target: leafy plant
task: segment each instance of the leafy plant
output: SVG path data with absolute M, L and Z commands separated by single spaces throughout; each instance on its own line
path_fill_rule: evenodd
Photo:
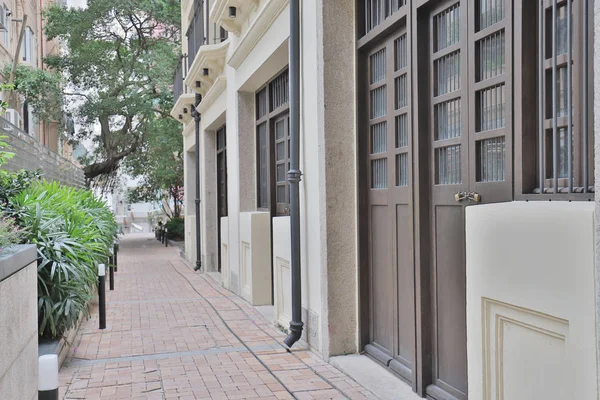
M 184 218 L 173 218 L 166 223 L 166 227 L 168 231 L 168 238 L 174 240 L 183 240 L 185 237 L 185 233 Z
M 30 187 L 35 182 L 41 179 L 42 174 L 42 170 L 32 171 L 23 170 L 16 172 L 7 172 L 4 174 L 0 175 L 0 209 L 6 207 L 10 198 L 20 193 Z
M 55 182 L 50 183 L 43 181 L 34 184 L 9 200 L 9 207 L 22 226 L 28 226 L 27 242 L 36 244 L 38 251 L 38 314 L 40 335 L 51 337 L 59 337 L 74 326 L 80 313 L 88 316 L 88 308 L 97 283 L 97 265 L 106 261 L 116 236 L 117 226 L 113 215 L 103 202 L 93 196 L 92 191 L 61 186 Z
M 1 213 L 0 214 L 0 255 L 9 248 L 15 244 L 19 244 L 25 235 L 25 231 L 18 226 L 13 218 L 7 216 Z
M 6 140 L 8 137 L 4 135 L 3 135 L 1 136 L 0 137 L 0 166 L 1 166 L 7 163 L 10 159 L 14 157 L 14 153 L 7 151 L 10 147 Z M 0 176 L 8 174 L 6 173 L 8 172 L 4 170 L 0 170 Z

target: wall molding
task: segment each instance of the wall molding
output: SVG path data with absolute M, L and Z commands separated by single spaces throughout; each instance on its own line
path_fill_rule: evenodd
M 251 24 L 245 34 L 240 40 L 237 46 L 229 58 L 227 62 L 232 68 L 238 68 L 256 46 L 260 40 L 283 11 L 289 5 L 289 0 L 269 0 L 259 11 L 258 15 Z

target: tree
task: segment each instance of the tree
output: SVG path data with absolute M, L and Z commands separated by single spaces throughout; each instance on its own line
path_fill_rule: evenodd
M 180 26 L 180 2 L 176 0 L 88 0 L 87 9 L 66 8 L 58 5 L 51 6 L 45 13 L 46 22 L 45 33 L 50 40 L 57 38 L 64 44 L 64 50 L 58 55 L 50 56 L 44 61 L 50 69 L 59 73 L 63 80 L 61 84 L 47 85 L 49 71 L 35 72 L 21 69 L 15 80 L 15 87 L 31 100 L 36 114 L 46 118 L 57 118 L 62 114 L 63 102 L 59 101 L 43 102 L 46 96 L 53 98 L 52 88 L 60 88 L 65 108 L 87 128 L 78 132 L 76 140 L 92 139 L 97 145 L 91 159 L 84 169 L 85 177 L 90 182 L 97 181 L 110 182 L 109 176 L 114 176 L 122 160 L 140 150 L 148 148 L 146 141 L 157 121 L 169 119 L 169 112 L 172 107 L 171 78 L 179 57 Z
M 152 124 L 148 125 L 146 140 L 139 150 L 126 159 L 125 163 L 126 171 L 129 175 L 141 178 L 138 186 L 127 194 L 129 203 L 152 201 L 160 201 L 163 205 L 163 209 L 169 218 L 177 218 L 181 216 L 183 196 L 183 178 L 184 174 L 183 165 L 183 139 L 178 122 L 171 118 L 155 119 Z

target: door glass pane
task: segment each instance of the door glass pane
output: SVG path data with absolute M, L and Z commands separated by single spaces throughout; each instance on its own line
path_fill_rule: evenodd
M 386 58 L 385 47 L 377 52 L 370 56 L 370 83 L 374 84 L 381 81 L 385 79 L 386 75 Z
M 567 32 L 567 9 L 566 4 L 557 8 L 557 55 L 566 54 L 568 50 L 567 45 L 567 41 L 568 37 Z
M 436 184 L 443 185 L 454 184 L 458 184 L 462 183 L 461 170 L 461 145 L 453 145 L 451 146 L 443 147 L 435 149 L 436 177 Z
M 375 89 L 371 91 L 370 100 L 371 98 L 371 119 L 382 117 L 386 115 L 387 101 L 386 87 L 385 85 Z
M 434 28 L 435 50 L 439 51 L 458 42 L 460 38 L 460 34 L 459 11 L 460 13 L 459 3 L 449 8 L 434 16 Z
M 434 75 L 436 80 L 435 89 L 435 96 L 438 96 L 453 92 L 460 89 L 460 51 L 455 52 L 435 60 L 434 63 Z
M 408 63 L 407 50 L 407 35 L 405 34 L 399 38 L 395 40 L 395 50 L 396 54 L 395 63 L 395 70 L 397 71 L 401 69 L 406 67 Z
M 407 114 L 403 114 L 395 117 L 395 121 L 396 135 L 396 148 L 399 148 L 408 146 L 408 118 Z
M 387 122 L 383 122 L 371 126 L 371 154 L 375 154 L 380 153 L 387 151 Z
M 374 189 L 380 189 L 387 188 L 387 158 L 381 158 L 383 159 L 371 160 L 371 176 L 372 178 L 371 183 L 371 187 Z
M 434 108 L 435 110 L 434 114 L 435 120 L 435 140 L 442 140 L 460 137 L 462 128 L 461 119 L 461 99 L 455 99 L 442 103 L 436 104 Z
M 268 169 L 267 162 L 267 151 L 268 149 L 266 133 L 266 126 L 264 123 L 258 126 L 258 137 L 259 159 L 258 161 L 259 167 L 258 175 L 259 197 L 258 199 L 259 207 L 264 208 L 268 208 L 268 198 L 267 181 L 268 177 L 267 173 Z
M 285 157 L 285 142 L 280 142 L 276 144 L 276 161 L 280 161 L 284 159 Z
M 409 154 L 405 153 L 400 154 L 396 155 L 396 186 L 400 186 L 403 187 L 408 186 L 408 155 Z
M 286 178 L 286 175 L 285 164 L 278 164 L 276 170 L 277 168 L 277 182 L 284 182 Z
M 279 185 L 277 186 L 276 195 L 276 199 L 277 203 L 286 203 L 285 194 L 285 185 Z
M 485 37 L 476 43 L 476 49 L 478 53 L 477 59 L 479 64 L 477 69 L 478 75 L 478 81 L 480 81 L 492 78 L 496 76 L 504 74 L 505 70 L 505 32 L 503 30 Z
M 284 137 L 285 133 L 285 120 L 277 120 L 275 124 L 276 139 L 281 139 Z
M 407 75 L 405 74 L 399 77 L 395 78 L 395 109 L 397 110 L 407 106 Z
M 485 89 L 477 92 L 477 132 L 503 128 L 505 125 L 505 84 L 500 85 Z
M 477 167 L 477 182 L 490 182 L 505 181 L 505 138 L 501 137 L 495 138 L 478 141 L 476 145 L 477 156 L 476 160 L 478 164 Z
M 478 0 L 479 14 L 479 30 L 484 29 L 504 19 L 504 0 Z

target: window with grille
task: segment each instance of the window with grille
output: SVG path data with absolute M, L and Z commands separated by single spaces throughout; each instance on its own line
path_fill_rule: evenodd
M 523 123 L 521 132 L 522 160 L 515 160 L 522 163 L 522 193 L 543 195 L 580 194 L 594 193 L 593 164 L 593 101 L 591 56 L 593 52 L 593 26 L 591 20 L 594 0 L 538 0 L 523 3 L 523 25 L 519 27 L 523 48 L 522 59 L 523 77 L 530 77 L 522 80 L 522 95 L 524 99 L 537 99 L 535 104 L 523 104 Z M 537 21 L 534 33 L 531 21 Z M 498 123 L 488 118 L 488 123 Z
M 259 209 L 271 210 L 277 215 L 289 215 L 289 184 L 287 180 L 287 173 L 289 166 L 289 81 L 287 68 L 256 93 L 255 99 L 256 109 L 257 173 L 257 205 Z
M 378 26 L 387 18 L 407 4 L 407 0 L 367 0 L 364 2 L 365 30 L 366 34 Z

